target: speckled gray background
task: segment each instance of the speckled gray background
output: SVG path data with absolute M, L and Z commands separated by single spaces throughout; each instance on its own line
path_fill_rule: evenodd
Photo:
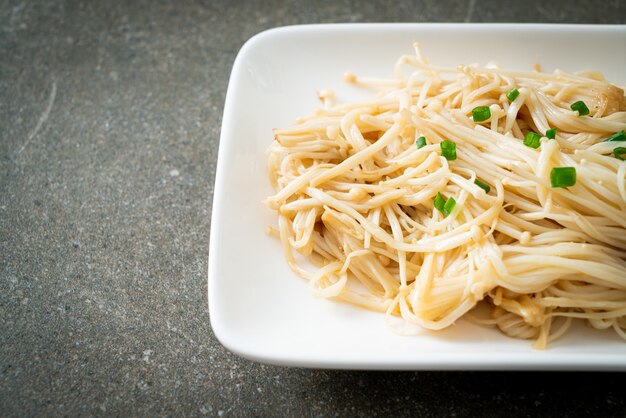
M 181 416 L 299 416 L 580 415 L 626 415 L 622 374 L 414 372 L 410 373 L 326 371 L 271 367 L 243 360 L 223 349 L 211 332 L 206 297 L 206 278 L 212 196 L 221 118 L 229 73 L 238 48 L 252 35 L 269 27 L 312 22 L 396 21 L 626 23 L 626 1 L 417 1 L 412 4 L 339 0 L 314 3 L 269 1 L 254 2 L 50 1 L 0 1 L 0 416 L 98 415 Z

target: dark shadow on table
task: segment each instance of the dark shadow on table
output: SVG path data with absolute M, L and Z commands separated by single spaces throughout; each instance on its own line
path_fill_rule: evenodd
M 310 378 L 305 380 L 302 390 L 328 404 L 328 410 L 338 412 L 340 416 L 563 416 L 626 416 L 623 373 L 540 372 L 430 372 L 317 371 L 311 373 Z M 344 410 L 344 405 L 351 405 L 349 410 Z

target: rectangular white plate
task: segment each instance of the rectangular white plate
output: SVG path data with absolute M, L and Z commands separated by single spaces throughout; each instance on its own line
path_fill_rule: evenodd
M 403 54 L 411 54 L 413 41 L 420 42 L 423 54 L 436 64 L 447 66 L 495 61 L 506 68 L 528 70 L 537 62 L 548 72 L 558 68 L 570 71 L 591 69 L 600 70 L 613 82 L 626 84 L 626 26 L 521 25 L 501 24 L 348 24 L 285 27 L 266 31 L 250 39 L 240 50 L 233 67 L 225 105 L 214 194 L 209 262 L 209 308 L 213 331 L 225 348 L 250 359 L 275 364 L 314 367 L 372 369 L 550 369 L 573 370 L 626 370 L 626 344 L 612 332 L 599 332 L 580 325 L 543 351 L 532 350 L 530 341 L 510 339 L 496 331 L 461 321 L 449 329 L 439 332 L 424 332 L 412 337 L 396 335 L 386 324 L 383 315 L 343 304 L 314 298 L 307 290 L 306 284 L 288 269 L 279 241 L 265 234 L 266 226 L 276 224 L 274 214 L 260 202 L 273 192 L 267 176 L 265 151 L 273 140 L 272 128 L 288 126 L 298 117 L 309 114 L 319 104 L 315 93 L 322 88 L 334 88 L 339 101 L 351 100 L 363 94 L 342 82 L 343 73 L 348 70 L 360 75 L 390 77 L 396 59 Z

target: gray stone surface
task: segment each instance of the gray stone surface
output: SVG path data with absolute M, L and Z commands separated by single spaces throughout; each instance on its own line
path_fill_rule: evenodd
M 274 367 L 248 362 L 224 350 L 212 334 L 208 316 L 206 278 L 212 196 L 222 109 L 230 70 L 238 48 L 253 34 L 273 26 L 317 22 L 391 21 L 476 21 L 626 23 L 626 1 L 482 1 L 360 2 L 344 0 L 318 2 L 134 1 L 0 1 L 0 416 L 96 415 L 320 416 L 556 415 L 626 415 L 621 374 L 549 374 L 430 372 L 405 373 L 328 371 Z

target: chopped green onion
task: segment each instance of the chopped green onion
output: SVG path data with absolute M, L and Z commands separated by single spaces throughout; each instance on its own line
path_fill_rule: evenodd
M 446 202 L 446 201 L 441 194 L 441 193 L 438 192 L 434 200 L 434 205 L 436 209 L 445 214 L 444 209 Z
M 426 138 L 423 136 L 421 136 L 417 139 L 416 144 L 417 148 L 420 149 L 425 146 L 427 145 Z
M 447 200 L 442 196 L 440 192 L 438 192 L 434 200 L 434 204 L 435 208 L 447 217 L 452 211 L 456 205 L 455 198 L 451 197 Z
M 477 186 L 483 189 L 487 193 L 489 193 L 491 188 L 490 187 L 489 185 L 477 179 L 474 182 Z
M 618 147 L 613 150 L 613 155 L 620 160 L 625 161 L 626 159 L 626 148 L 624 147 Z
M 578 101 L 574 103 L 569 107 L 574 111 L 578 111 L 579 115 L 582 116 L 587 115 L 590 113 L 588 108 L 584 102 L 582 101 Z
M 456 152 L 456 145 L 453 141 L 445 140 L 440 143 L 441 152 L 443 157 L 444 156 L 447 160 L 456 160 L 457 157 Z
M 552 187 L 557 188 L 568 187 L 572 186 L 576 184 L 576 171 L 575 167 L 556 167 L 551 170 L 550 177 Z
M 545 136 L 550 139 L 555 139 L 557 129 L 556 128 L 552 128 L 552 129 L 547 130 Z
M 540 142 L 541 136 L 538 134 L 534 132 L 530 131 L 526 135 L 523 142 L 526 146 L 536 149 L 540 146 Z
M 626 134 L 623 129 L 621 131 L 610 137 L 604 140 L 604 142 L 605 142 L 626 141 Z
M 474 122 L 482 122 L 487 120 L 491 117 L 491 113 L 490 110 L 488 106 L 477 106 L 479 107 L 475 107 L 472 111 L 472 115 Z
M 510 102 L 513 102 L 519 95 L 520 94 L 518 90 L 514 88 L 515 89 L 510 90 L 506 95 Z
M 451 213 L 456 205 L 456 202 L 454 198 L 452 197 L 450 197 L 446 202 L 443 209 L 443 213 L 447 216 Z

